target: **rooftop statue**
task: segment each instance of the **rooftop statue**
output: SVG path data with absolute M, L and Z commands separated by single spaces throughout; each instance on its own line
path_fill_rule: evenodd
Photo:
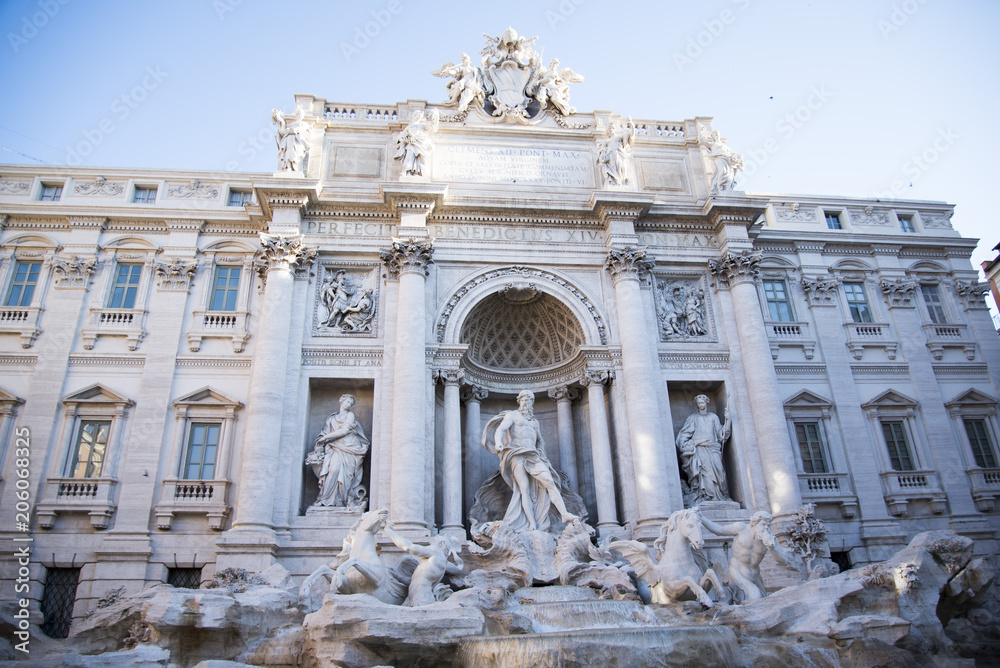
M 457 110 L 460 115 L 467 112 L 472 102 L 483 103 L 485 98 L 482 76 L 478 68 L 472 65 L 468 54 L 464 53 L 461 56 L 461 62 L 458 66 L 449 62 L 431 74 L 441 77 L 451 77 L 452 81 L 448 83 L 447 88 L 449 95 L 449 99 L 444 106 L 457 106 Z
M 604 178 L 605 184 L 618 186 L 625 185 L 629 182 L 628 159 L 630 155 L 635 134 L 635 125 L 630 117 L 626 126 L 616 122 L 608 126 L 608 137 L 600 143 L 598 154 L 598 166 Z
M 711 181 L 711 194 L 716 195 L 724 191 L 734 189 L 737 173 L 744 168 L 743 157 L 728 146 L 717 130 L 710 133 L 703 125 L 698 136 L 707 160 L 711 162 L 713 170 Z
M 407 126 L 398 134 L 396 144 L 398 149 L 393 159 L 402 160 L 402 171 L 403 175 L 417 176 L 422 175 L 426 160 L 434 146 L 429 135 L 437 131 L 439 120 L 439 111 L 433 110 L 428 117 L 420 110 L 416 110 Z
M 286 123 L 283 113 L 277 109 L 272 110 L 272 122 L 278 125 L 275 138 L 278 149 L 278 172 L 303 172 L 304 162 L 309 146 L 309 125 L 303 121 L 304 111 L 300 108 L 295 111 L 295 120 L 291 123 Z

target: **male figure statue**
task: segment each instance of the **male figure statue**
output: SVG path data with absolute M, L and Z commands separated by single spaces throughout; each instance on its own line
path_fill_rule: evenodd
M 771 531 L 772 516 L 764 510 L 753 514 L 749 523 L 737 522 L 725 526 L 721 526 L 703 516 L 701 517 L 702 525 L 717 536 L 733 536 L 728 573 L 728 583 L 737 604 L 766 597 L 766 590 L 761 578 L 760 565 L 767 553 L 771 553 L 779 563 L 794 568 L 791 555 L 783 548 Z

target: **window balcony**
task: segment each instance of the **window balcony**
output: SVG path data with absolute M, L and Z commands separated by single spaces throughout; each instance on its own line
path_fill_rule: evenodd
M 888 360 L 895 360 L 898 348 L 898 342 L 893 336 L 889 325 L 884 323 L 861 323 L 852 322 L 844 324 L 848 348 L 856 360 L 863 360 L 864 348 L 884 348 Z
M 940 486 L 936 472 L 928 470 L 918 471 L 891 471 L 881 473 L 884 495 L 890 513 L 895 516 L 906 515 L 908 503 L 912 501 L 927 501 L 933 514 L 940 514 L 946 511 L 946 496 Z
M 23 307 L 5 306 L 0 308 L 0 333 L 17 334 L 21 339 L 22 348 L 30 348 L 41 331 L 37 324 L 44 309 L 37 307 Z
M 142 325 L 147 311 L 140 309 L 102 308 L 90 310 L 88 325 L 81 330 L 84 349 L 92 350 L 99 336 L 125 336 L 130 351 L 135 351 L 146 334 Z
M 239 353 L 243 351 L 249 338 L 248 327 L 249 313 L 244 311 L 194 311 L 193 316 L 193 324 L 187 336 L 190 352 L 199 352 L 203 339 L 210 338 L 216 338 L 231 339 L 234 353 Z
M 46 481 L 42 496 L 42 500 L 36 507 L 37 525 L 43 529 L 53 529 L 56 516 L 63 513 L 88 513 L 91 525 L 96 529 L 107 529 L 116 508 L 115 494 L 118 480 L 108 477 L 97 478 L 51 478 Z
M 961 348 L 969 361 L 975 360 L 976 346 L 975 340 L 967 334 L 967 326 L 963 324 L 927 324 L 923 326 L 927 342 L 927 346 L 935 360 L 942 360 L 945 348 Z
M 966 471 L 970 483 L 972 495 L 977 508 L 981 512 L 992 512 L 995 508 L 996 500 L 1000 495 L 1000 468 L 973 468 Z
M 765 326 L 773 359 L 777 359 L 781 347 L 801 347 L 806 359 L 813 359 L 816 345 L 815 339 L 810 336 L 809 323 L 805 322 L 787 322 L 765 321 Z
M 839 506 L 840 511 L 845 518 L 852 518 L 856 516 L 858 509 L 858 501 L 850 485 L 848 475 L 844 473 L 824 473 L 820 474 L 798 473 L 801 494 L 804 502 L 819 504 L 831 504 Z
M 174 517 L 178 514 L 204 515 L 207 519 L 210 529 L 221 531 L 230 512 L 230 507 L 227 503 L 228 491 L 231 483 L 227 480 L 204 480 L 166 479 L 163 483 L 160 499 L 154 510 L 157 528 L 165 531 L 171 529 Z

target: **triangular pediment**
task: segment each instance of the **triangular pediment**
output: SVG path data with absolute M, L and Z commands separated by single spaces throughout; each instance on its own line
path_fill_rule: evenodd
M 803 407 L 818 408 L 829 408 L 833 405 L 830 400 L 808 390 L 802 390 L 785 401 L 783 405 L 787 408 Z
M 20 404 L 24 403 L 24 400 L 12 394 L 7 392 L 0 388 L 0 404 Z
M 908 407 L 915 407 L 918 403 L 915 399 L 891 389 L 885 391 L 862 405 L 862 408 L 867 408 Z
M 63 403 L 91 403 L 114 404 L 121 404 L 132 405 L 133 401 L 108 389 L 100 383 L 96 383 L 83 389 L 66 396 L 62 399 Z
M 957 407 L 982 406 L 997 406 L 998 402 L 997 398 L 975 389 L 969 389 L 945 404 L 948 408 Z
M 196 405 L 205 407 L 209 406 L 222 407 L 242 407 L 242 403 L 208 386 L 206 386 L 173 401 L 175 407 Z

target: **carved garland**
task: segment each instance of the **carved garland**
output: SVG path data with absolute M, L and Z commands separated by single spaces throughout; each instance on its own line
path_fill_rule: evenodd
M 564 279 L 545 271 L 516 265 L 508 268 L 494 270 L 478 276 L 466 283 L 455 292 L 446 305 L 443 312 L 438 321 L 436 328 L 437 342 L 443 342 L 448 321 L 457 304 L 475 287 L 487 281 L 502 277 L 515 276 L 538 278 L 552 282 L 567 290 L 580 301 L 591 315 L 598 330 L 600 339 L 602 345 L 607 345 L 608 340 L 607 331 L 602 319 L 593 303 L 579 290 Z

